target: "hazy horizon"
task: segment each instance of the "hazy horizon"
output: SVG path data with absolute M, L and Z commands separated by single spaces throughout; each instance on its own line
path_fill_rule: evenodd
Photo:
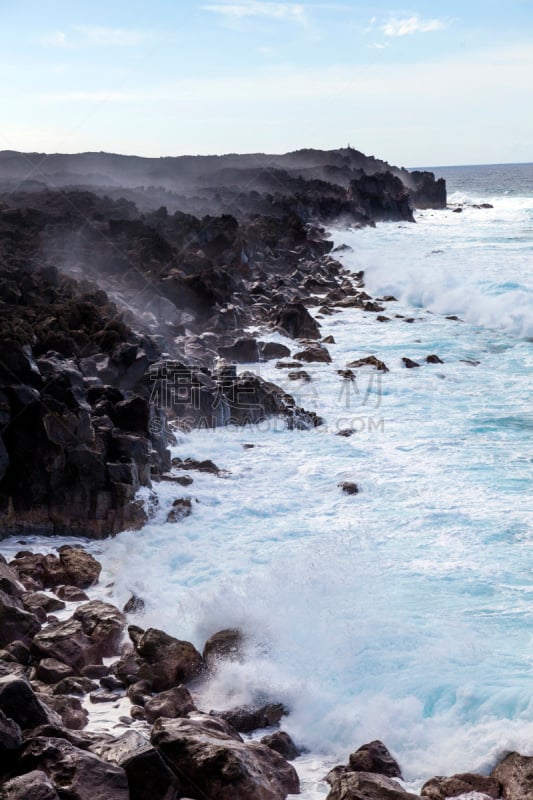
M 282 153 L 297 149 L 304 143 L 318 149 L 334 149 L 340 142 L 398 165 L 420 164 L 531 163 L 533 136 L 533 50 L 531 42 L 533 7 L 523 0 L 510 0 L 504 6 L 495 0 L 473 0 L 468 4 L 452 0 L 406 6 L 397 2 L 272 2 L 268 0 L 184 0 L 178 4 L 156 0 L 148 7 L 139 0 L 74 5 L 63 0 L 44 5 L 32 0 L 2 9 L 0 72 L 3 79 L 3 101 L 0 113 L 0 149 L 65 153 L 103 151 L 153 157 L 187 154 L 262 152 Z

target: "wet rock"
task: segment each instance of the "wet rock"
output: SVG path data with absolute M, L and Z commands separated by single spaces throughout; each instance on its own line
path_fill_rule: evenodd
M 259 345 L 261 358 L 266 361 L 281 358 L 290 357 L 291 353 L 290 349 L 281 343 L 273 342 L 260 342 Z
M 102 688 L 94 691 L 90 693 L 89 698 L 91 703 L 95 704 L 106 703 L 113 703 L 119 701 L 119 696 L 112 691 Z
M 199 460 L 188 458 L 183 460 L 179 458 L 172 458 L 172 467 L 176 469 L 187 470 L 195 470 L 204 473 L 217 475 L 222 471 L 210 460 Z
M 390 371 L 383 361 L 379 360 L 376 356 L 371 355 L 351 362 L 347 364 L 347 368 L 358 368 L 366 366 L 372 366 L 376 368 L 376 370 L 384 372 Z
M 337 370 L 337 374 L 339 374 L 344 380 L 348 380 L 352 381 L 355 380 L 355 373 L 350 369 L 345 369 L 341 370 Z
M 11 719 L 23 730 L 50 722 L 50 718 L 45 708 L 37 697 L 26 679 L 13 675 L 0 676 L 0 709 L 6 717 Z
M 274 323 L 277 329 L 292 339 L 300 338 L 305 339 L 316 339 L 320 338 L 320 329 L 318 324 L 309 313 L 301 302 L 285 304 L 274 316 Z
M 283 731 L 276 731 L 275 733 L 265 736 L 260 740 L 262 744 L 277 752 L 286 759 L 290 761 L 295 759 L 301 755 L 300 751 L 296 746 L 289 734 Z
M 159 717 L 172 718 L 186 717 L 191 712 L 197 710 L 190 693 L 184 686 L 178 686 L 171 689 L 161 692 L 148 700 L 144 704 L 145 717 L 149 723 L 155 722 Z
M 88 595 L 81 589 L 79 587 L 67 585 L 63 585 L 56 588 L 56 593 L 59 598 L 67 602 L 79 602 L 88 601 L 89 599 Z
M 440 358 L 438 355 L 432 354 L 427 356 L 425 360 L 429 364 L 440 364 L 444 363 Z
M 229 362 L 238 363 L 254 363 L 260 360 L 260 351 L 259 344 L 256 339 L 249 337 L 244 337 L 236 340 L 232 345 L 218 348 L 218 355 Z
M 9 780 L 2 785 L 0 789 L 0 800 L 38 800 L 60 800 L 53 783 L 43 771 L 37 770 L 33 770 L 25 774 L 18 776 Z
M 39 632 L 41 625 L 37 618 L 34 614 L 22 609 L 22 604 L 18 598 L 10 596 L 0 590 L 0 648 L 4 647 L 15 640 L 19 640 L 27 644 L 31 643 L 33 636 Z
M 405 367 L 409 369 L 416 368 L 420 366 L 421 365 L 407 357 L 402 357 L 402 361 Z
M 311 382 L 311 376 L 304 370 L 297 370 L 299 371 L 289 372 L 287 375 L 288 379 L 294 381 Z
M 24 771 L 39 770 L 45 772 L 53 783 L 61 787 L 62 796 L 71 800 L 129 800 L 129 791 L 126 773 L 122 768 L 104 761 L 93 754 L 75 747 L 65 739 L 37 737 L 28 741 L 22 752 L 19 763 L 19 769 Z
M 24 592 L 24 588 L 19 579 L 17 573 L 1 560 L 0 563 L 0 591 L 11 597 L 20 598 Z
M 34 678 L 47 684 L 56 684 L 64 678 L 69 677 L 73 675 L 73 668 L 56 659 L 51 658 L 47 658 L 40 661 L 36 666 L 34 670 Z
M 19 725 L 12 719 L 7 717 L 2 710 L 0 713 L 0 770 L 6 765 L 6 762 L 12 759 L 22 743 L 22 734 Z
M 87 710 L 83 707 L 79 698 L 68 695 L 58 694 L 46 695 L 39 695 L 39 698 L 59 716 L 62 723 L 67 729 L 78 731 L 83 729 L 87 724 L 89 717 Z
M 192 503 L 190 498 L 180 498 L 173 501 L 172 507 L 167 516 L 167 522 L 176 523 L 191 515 L 192 511 Z
M 157 751 L 141 733 L 131 730 L 113 741 L 93 745 L 90 750 L 108 763 L 115 764 L 125 770 L 129 786 L 130 800 L 173 800 L 178 797 L 179 781 L 166 766 Z
M 378 773 L 393 778 L 402 778 L 401 770 L 398 764 L 384 744 L 380 740 L 376 740 L 362 746 L 349 756 L 349 766 L 352 771 L 361 771 L 371 773 Z
M 214 668 L 219 662 L 228 660 L 233 661 L 241 660 L 243 647 L 245 642 L 243 633 L 238 629 L 224 629 L 213 634 L 206 642 L 203 651 L 203 658 L 206 666 L 210 669 Z
M 336 343 L 334 337 L 331 335 L 328 336 L 322 339 L 322 343 L 325 344 L 334 344 Z
M 314 362 L 325 363 L 331 363 L 331 357 L 327 349 L 319 345 L 311 347 L 309 347 L 295 354 L 295 358 L 308 363 Z
M 179 640 L 157 629 L 149 628 L 140 638 L 136 646 L 137 653 L 143 661 L 138 672 L 140 678 L 152 681 L 154 691 L 163 691 L 188 681 L 197 676 L 203 668 L 203 660 L 201 656 L 190 642 Z
M 31 655 L 29 647 L 23 642 L 19 640 L 16 640 L 6 645 L 5 651 L 11 654 L 18 663 L 27 666 L 30 662 Z
M 500 797 L 501 789 L 499 781 L 494 778 L 472 773 L 462 773 L 453 775 L 449 777 L 435 777 L 425 783 L 422 788 L 420 793 L 422 797 L 426 797 L 432 800 L 443 800 L 465 794 L 469 794 L 475 792 L 495 799 Z
M 64 602 L 56 598 L 41 592 L 31 592 L 29 593 L 25 593 L 22 597 L 22 602 L 26 610 L 34 614 L 41 610 L 45 615 L 65 608 L 66 607 Z
M 66 574 L 69 584 L 84 589 L 88 588 L 98 582 L 101 570 L 101 565 L 92 555 L 81 549 L 67 546 L 59 547 L 59 558 Z
M 349 428 L 345 428 L 347 429 L 342 429 L 337 432 L 336 435 L 341 437 L 348 438 L 355 434 L 357 430 Z
M 283 704 L 270 703 L 260 707 L 248 706 L 244 706 L 226 711 L 219 712 L 213 711 L 209 713 L 214 716 L 224 720 L 236 730 L 242 733 L 248 733 L 263 728 L 278 725 L 283 716 L 288 713 Z
M 356 483 L 345 481 L 342 482 L 337 485 L 342 489 L 342 491 L 346 494 L 350 495 L 354 495 L 358 493 L 359 489 Z
M 72 667 L 75 673 L 79 673 L 85 666 L 99 661 L 98 650 L 92 640 L 84 631 L 80 621 L 71 618 L 63 622 L 52 623 L 35 636 L 30 647 L 33 657 L 38 660 L 46 658 L 54 658 Z
M 145 609 L 145 602 L 142 598 L 132 595 L 129 599 L 124 606 L 123 611 L 124 614 L 142 614 Z
M 100 679 L 105 676 L 110 674 L 111 670 L 111 666 L 100 664 L 90 664 L 82 668 L 81 675 L 89 679 L 96 680 Z
M 84 633 L 89 635 L 99 659 L 118 654 L 125 630 L 126 622 L 124 615 L 113 605 L 95 600 L 78 607 L 73 618 L 81 623 Z
M 397 781 L 385 776 L 373 773 L 348 771 L 337 775 L 333 780 L 331 792 L 327 795 L 326 800 L 416 800 L 417 796 L 406 792 Z
M 512 752 L 503 759 L 490 773 L 490 777 L 496 781 L 501 785 L 503 800 L 529 800 L 533 794 L 533 757 L 522 756 L 516 752 Z
M 200 718 L 193 720 L 158 720 L 154 725 L 151 740 L 169 767 L 180 778 L 182 797 L 208 797 L 212 800 L 285 800 L 288 793 L 299 793 L 299 782 L 295 769 L 276 752 L 259 743 L 246 744 L 236 735 L 229 735 L 219 720 Z
M 277 369 L 295 369 L 300 368 L 304 365 L 300 362 L 294 361 L 290 362 L 277 362 L 275 366 L 276 366 Z
M 54 695 L 77 695 L 82 696 L 91 691 L 96 689 L 98 685 L 95 681 L 87 677 L 75 675 L 63 678 L 54 686 L 52 691 Z

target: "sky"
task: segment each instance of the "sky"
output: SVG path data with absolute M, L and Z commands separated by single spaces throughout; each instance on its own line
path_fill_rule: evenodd
M 36 152 L 106 151 L 149 156 L 238 152 L 285 152 L 303 147 L 332 148 L 349 145 L 403 167 L 533 161 L 533 0 L 466 0 L 386 2 L 271 2 L 267 0 L 116 0 L 111 1 L 32 0 L 16 3 L 0 0 L 0 148 Z

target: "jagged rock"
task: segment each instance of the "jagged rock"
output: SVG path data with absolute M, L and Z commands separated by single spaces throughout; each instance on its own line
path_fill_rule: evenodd
M 151 745 L 149 740 L 137 731 L 129 731 L 113 741 L 93 745 L 90 750 L 108 763 L 115 764 L 125 770 L 129 786 L 130 800 L 174 800 L 178 797 L 179 781 L 167 767 L 155 748 Z
M 277 752 L 286 759 L 290 761 L 295 759 L 301 755 L 301 753 L 289 735 L 283 731 L 276 731 L 275 733 L 265 736 L 260 740 L 262 744 Z
M 290 349 L 286 346 L 280 343 L 274 342 L 259 342 L 259 346 L 261 358 L 266 361 L 281 358 L 290 357 L 291 353 Z
M 33 657 L 39 660 L 46 658 L 55 658 L 71 667 L 78 674 L 84 666 L 95 663 L 100 660 L 98 656 L 98 649 L 92 640 L 84 631 L 80 621 L 71 618 L 62 622 L 52 623 L 35 636 L 31 644 L 31 650 Z
M 3 769 L 7 762 L 13 758 L 16 752 L 20 747 L 22 743 L 22 735 L 20 727 L 14 720 L 8 717 L 0 709 L 0 769 Z
M 195 459 L 188 458 L 184 460 L 176 457 L 172 459 L 172 467 L 183 470 L 195 470 L 204 473 L 219 475 L 221 471 L 219 467 L 210 460 L 204 460 L 200 461 Z
M 44 658 L 36 666 L 34 670 L 34 678 L 47 684 L 56 684 L 65 677 L 69 677 L 73 675 L 73 668 L 56 659 L 50 658 Z
M 304 370 L 296 371 L 287 373 L 288 380 L 308 382 L 311 382 L 311 376 Z
M 529 800 L 533 793 L 533 757 L 522 756 L 516 752 L 512 752 L 500 761 L 490 774 L 490 778 L 494 779 L 501 787 L 504 800 Z
M 22 598 L 22 602 L 26 610 L 32 613 L 37 614 L 39 610 L 46 614 L 63 609 L 66 607 L 64 602 L 56 598 L 41 592 L 30 592 L 24 594 Z
M 418 367 L 421 365 L 407 357 L 402 357 L 402 361 L 405 367 L 409 369 Z
M 158 720 L 153 727 L 151 740 L 169 767 L 180 778 L 182 795 L 198 798 L 208 797 L 212 800 L 285 800 L 287 793 L 299 793 L 299 782 L 295 769 L 276 752 L 259 743 L 245 744 L 237 734 L 231 735 L 220 720 L 205 718 L 191 720 Z
M 309 362 L 331 363 L 331 357 L 327 349 L 319 345 L 310 347 L 295 354 L 295 358 L 305 362 Z
M 27 679 L 14 675 L 0 676 L 0 710 L 7 717 L 14 721 L 22 730 L 50 722 L 50 717 L 45 708 L 36 696 Z
M 417 796 L 405 791 L 398 782 L 388 777 L 379 774 L 363 772 L 353 772 L 349 771 L 338 774 L 334 779 L 331 790 L 327 796 L 326 800 L 416 800 Z
M 190 498 L 178 498 L 173 502 L 172 507 L 167 516 L 167 522 L 174 523 L 178 522 L 187 517 L 192 513 L 192 503 Z
M 24 747 L 19 762 L 19 769 L 24 771 L 39 770 L 45 772 L 53 783 L 61 787 L 62 796 L 71 800 L 129 800 L 129 789 L 125 771 L 120 767 L 105 761 L 93 754 L 75 747 L 65 739 L 37 737 L 28 741 Z
M 81 730 L 86 726 L 89 716 L 87 710 L 83 707 L 79 698 L 68 695 L 59 694 L 39 695 L 39 699 L 59 715 L 61 721 L 65 728 L 76 731 Z
M 429 798 L 431 800 L 443 800 L 474 792 L 493 798 L 499 798 L 501 794 L 501 789 L 499 781 L 494 778 L 472 773 L 462 773 L 453 775 L 449 777 L 435 777 L 425 783 L 420 792 L 421 796 Z
M 236 730 L 241 733 L 245 733 L 279 724 L 282 717 L 288 713 L 283 704 L 270 703 L 260 707 L 244 706 L 226 711 L 219 712 L 213 711 L 209 713 L 214 716 L 224 720 Z
M 67 602 L 79 602 L 88 601 L 89 599 L 88 595 L 81 589 L 75 586 L 63 585 L 56 588 L 56 593 L 59 598 Z
M 340 482 L 338 485 L 342 490 L 345 494 L 354 495 L 358 493 L 359 489 L 356 483 L 351 482 L 347 481 Z
M 124 614 L 142 614 L 145 609 L 145 602 L 142 598 L 132 595 L 129 599 L 124 606 L 123 611 Z
M 362 746 L 349 756 L 349 766 L 352 771 L 360 771 L 370 773 L 378 773 L 393 778 L 402 778 L 401 770 L 398 764 L 384 744 L 380 740 L 376 740 Z
M 81 623 L 84 633 L 88 635 L 93 643 L 99 659 L 118 654 L 126 624 L 125 616 L 113 605 L 95 600 L 78 607 L 74 614 L 73 618 Z
M 179 640 L 157 629 L 151 628 L 141 635 L 136 645 L 137 654 L 142 660 L 138 673 L 140 678 L 150 680 L 153 686 L 154 691 L 162 691 L 172 688 L 197 676 L 203 668 L 203 660 L 200 654 L 190 642 Z
M 0 561 L 0 591 L 9 596 L 21 598 L 24 592 L 24 588 L 21 583 L 15 571 L 2 561 Z
M 256 339 L 249 337 L 237 339 L 232 345 L 218 348 L 218 355 L 229 362 L 238 363 L 253 363 L 259 361 L 260 357 L 260 349 L 259 344 Z
M 15 640 L 20 640 L 26 644 L 30 643 L 35 634 L 39 632 L 41 625 L 37 618 L 34 614 L 22 609 L 20 600 L 16 597 L 9 596 L 0 590 L 0 647 L 4 647 Z
M 293 339 L 299 338 L 304 339 L 316 339 L 320 338 L 320 326 L 313 318 L 302 303 L 297 302 L 287 304 L 277 311 L 274 317 L 275 326 L 283 333 Z
M 203 657 L 205 664 L 208 668 L 214 668 L 219 662 L 227 660 L 232 661 L 240 660 L 242 655 L 242 651 L 245 641 L 243 633 L 238 629 L 225 629 L 215 633 L 206 641 L 203 651 Z
M 178 686 L 162 692 L 147 700 L 144 705 L 145 717 L 149 723 L 154 723 L 159 717 L 170 718 L 186 717 L 191 712 L 197 710 L 190 693 L 184 686 Z
M 377 358 L 378 357 L 372 355 L 354 361 L 347 364 L 347 368 L 359 368 L 365 366 L 374 366 L 376 370 L 384 372 L 388 372 L 389 370 L 385 363 Z
M 53 687 L 53 695 L 77 695 L 82 696 L 98 687 L 98 684 L 93 680 L 84 676 L 75 675 L 63 678 Z
M 7 781 L 0 787 L 0 800 L 35 800 L 60 800 L 53 783 L 43 771 L 37 770 L 33 770 L 25 774 L 18 776 Z

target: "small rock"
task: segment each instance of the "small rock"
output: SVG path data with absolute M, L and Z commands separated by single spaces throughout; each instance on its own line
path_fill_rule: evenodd
M 376 370 L 384 372 L 390 371 L 383 361 L 379 360 L 376 356 L 372 355 L 354 361 L 347 364 L 347 368 L 359 368 L 365 366 L 374 366 Z
M 69 602 L 82 602 L 90 600 L 88 596 L 83 590 L 78 587 L 69 585 L 62 585 L 57 588 L 55 594 L 62 600 Z
M 342 490 L 345 493 L 349 495 L 356 495 L 359 491 L 357 484 L 352 482 L 345 481 L 338 484 L 338 485 Z
M 288 760 L 293 760 L 301 755 L 300 751 L 296 746 L 291 737 L 285 731 L 276 731 L 276 732 L 261 739 L 261 743 L 274 750 Z
M 315 345 L 295 354 L 295 358 L 301 361 L 308 362 L 331 363 L 331 357 L 327 349 L 319 345 Z
M 433 354 L 426 356 L 426 362 L 429 364 L 440 364 L 444 363 L 440 358 L 438 355 Z
M 128 614 L 142 614 L 145 609 L 145 603 L 143 599 L 136 596 L 132 595 L 126 603 L 123 609 L 123 613 Z
M 160 693 L 146 701 L 144 705 L 145 717 L 149 723 L 154 723 L 159 717 L 170 718 L 186 717 L 191 712 L 197 710 L 190 693 L 185 686 L 178 686 Z
M 406 357 L 402 357 L 402 361 L 405 367 L 409 369 L 418 367 L 421 365 L 416 362 Z
M 349 766 L 352 771 L 361 771 L 371 773 L 378 773 L 393 778 L 402 778 L 401 770 L 398 764 L 384 744 L 380 740 L 376 740 L 362 746 L 349 756 Z
M 176 523 L 191 515 L 192 511 L 192 503 L 190 498 L 180 498 L 173 501 L 172 508 L 167 516 L 167 522 Z

